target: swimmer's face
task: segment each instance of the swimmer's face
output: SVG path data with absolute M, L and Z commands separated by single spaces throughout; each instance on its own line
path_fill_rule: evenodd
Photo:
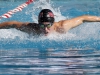
M 46 35 L 48 35 L 49 32 L 50 34 L 50 29 L 52 25 L 51 23 L 47 22 L 42 22 L 44 23 L 40 24 L 40 28 L 42 32 Z

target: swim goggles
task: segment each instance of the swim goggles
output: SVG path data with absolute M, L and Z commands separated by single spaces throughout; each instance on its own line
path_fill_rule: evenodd
M 51 24 L 40 24 L 40 28 L 45 29 L 46 27 L 49 28 L 53 25 Z

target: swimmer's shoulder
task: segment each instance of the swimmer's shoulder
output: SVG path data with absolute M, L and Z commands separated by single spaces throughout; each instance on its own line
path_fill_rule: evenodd
M 58 26 L 62 25 L 65 20 L 61 20 L 57 22 L 54 22 L 55 27 L 56 26 Z

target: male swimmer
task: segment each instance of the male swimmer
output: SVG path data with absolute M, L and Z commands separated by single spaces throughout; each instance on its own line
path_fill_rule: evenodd
M 0 29 L 7 28 L 15 28 L 22 31 L 29 33 L 43 34 L 47 36 L 48 35 L 51 33 L 56 32 L 61 33 L 65 33 L 69 30 L 77 26 L 82 24 L 82 23 L 86 21 L 86 22 L 90 21 L 88 22 L 99 22 L 100 20 L 100 18 L 96 16 L 92 16 L 86 15 L 81 16 L 67 20 L 61 20 L 57 22 L 55 22 L 55 20 L 53 12 L 49 9 L 43 9 L 39 14 L 38 19 L 38 23 L 34 23 L 24 22 L 11 21 L 0 23 Z

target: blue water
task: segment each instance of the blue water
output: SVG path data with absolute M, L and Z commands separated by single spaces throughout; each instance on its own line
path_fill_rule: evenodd
M 71 29 L 68 33 L 64 34 L 52 34 L 48 36 L 33 36 L 29 35 L 26 33 L 19 31 L 15 29 L 0 29 L 0 75 L 100 75 L 100 23 L 98 22 L 86 22 L 81 25 L 75 28 Z M 98 0 L 89 0 L 85 1 L 73 0 L 52 0 L 47 2 L 44 0 L 36 0 L 36 1 L 25 8 L 24 8 L 22 12 L 18 12 L 15 14 L 13 14 L 11 18 L 6 19 L 2 18 L 0 22 L 9 21 L 15 20 L 25 22 L 37 22 L 38 14 L 42 8 L 48 8 L 52 10 L 54 12 L 56 20 L 57 21 L 64 19 L 68 19 L 83 15 L 91 15 L 100 16 L 100 1 Z M 6 0 L 4 1 L 0 1 L 0 16 L 8 11 L 13 9 L 19 5 L 25 2 L 25 0 L 20 1 L 18 0 L 15 1 L 11 0 Z

